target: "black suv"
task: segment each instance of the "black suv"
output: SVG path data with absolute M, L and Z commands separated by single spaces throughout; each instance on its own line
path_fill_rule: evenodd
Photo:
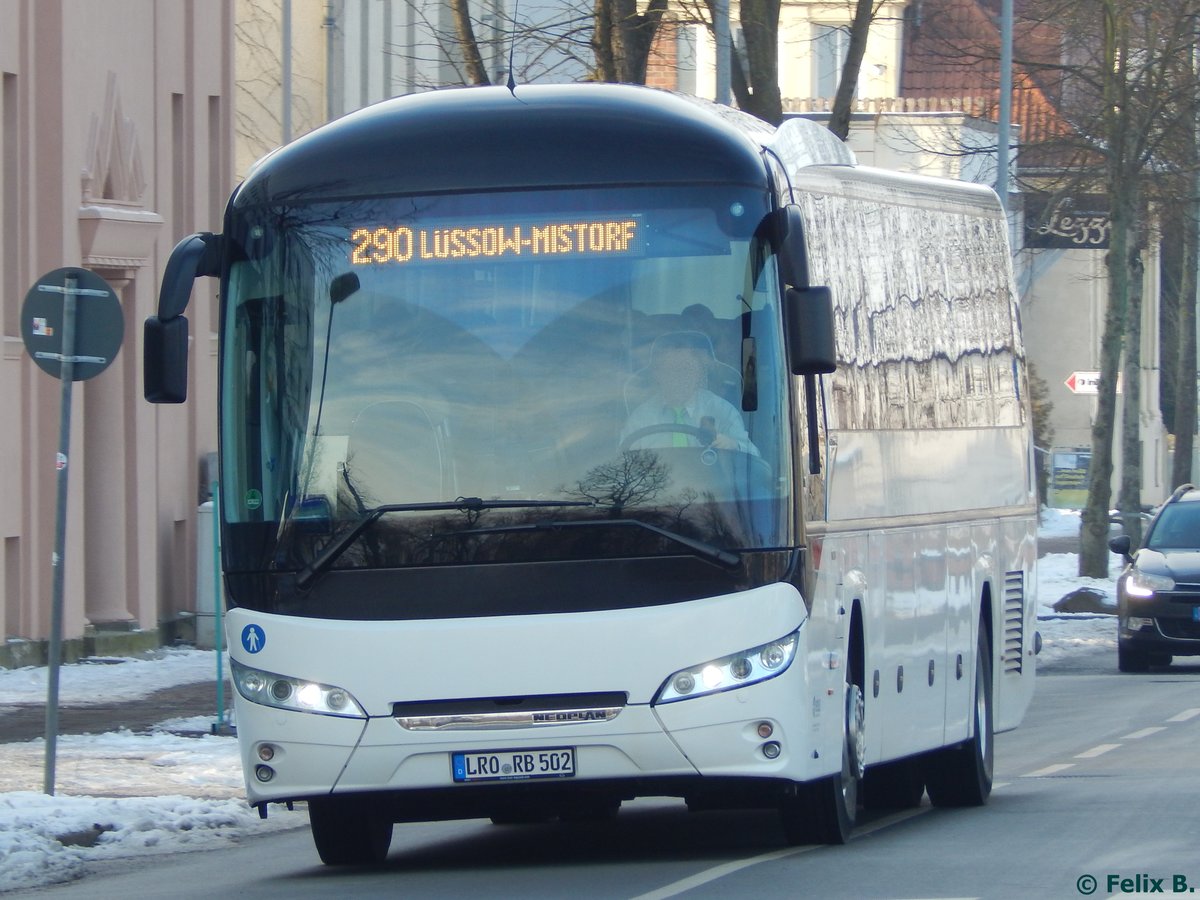
M 1131 541 L 1127 534 L 1110 539 L 1110 550 L 1123 556 L 1127 563 L 1117 582 L 1118 612 L 1118 663 L 1121 672 L 1144 672 L 1152 665 L 1169 665 L 1173 656 L 1200 655 L 1200 490 L 1190 484 L 1179 487 L 1153 517 L 1146 532 L 1144 546 L 1131 555 Z

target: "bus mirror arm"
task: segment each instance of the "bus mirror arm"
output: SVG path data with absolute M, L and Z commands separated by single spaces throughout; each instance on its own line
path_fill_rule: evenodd
M 175 246 L 167 262 L 159 295 L 158 318 L 165 321 L 182 315 L 188 304 L 195 279 L 202 276 L 219 276 L 220 269 L 221 236 L 210 233 L 197 233 L 184 238 Z
M 819 412 L 817 402 L 817 376 L 811 374 L 804 376 L 807 439 L 809 460 L 809 473 L 813 475 L 820 474 L 821 468 L 820 461 L 818 419 Z
M 220 274 L 221 237 L 210 233 L 198 233 L 185 238 L 177 244 L 167 262 L 159 297 L 158 314 L 147 319 L 144 326 L 143 356 L 144 396 L 150 403 L 183 403 L 187 395 L 188 322 L 183 313 L 187 306 L 195 279 L 201 276 L 215 276 Z
M 807 287 L 809 278 L 802 214 L 799 207 L 793 204 L 775 210 L 766 217 L 763 226 L 767 238 L 776 252 L 781 279 L 784 284 L 799 288 Z

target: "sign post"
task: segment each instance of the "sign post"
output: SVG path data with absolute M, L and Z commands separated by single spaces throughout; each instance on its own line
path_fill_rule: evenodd
M 118 352 L 123 338 L 124 320 L 115 292 L 102 278 L 87 270 L 75 268 L 57 269 L 38 280 L 26 296 L 21 319 L 22 336 L 28 353 L 39 367 L 61 381 L 60 438 L 55 462 L 57 482 L 55 545 L 52 557 L 52 594 L 45 735 L 44 793 L 54 795 L 58 718 L 59 672 L 61 664 L 70 431 L 73 382 L 93 377 L 106 369 Z

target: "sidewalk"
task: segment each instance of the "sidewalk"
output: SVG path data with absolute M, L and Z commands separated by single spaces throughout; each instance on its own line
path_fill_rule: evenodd
M 165 688 L 140 699 L 90 705 L 60 704 L 58 720 L 58 734 L 99 734 L 121 730 L 144 731 L 159 723 L 170 719 L 206 716 L 215 721 L 217 713 L 216 680 Z M 30 741 L 45 736 L 45 702 L 36 704 L 24 703 L 0 706 L 0 744 Z M 224 701 L 227 714 L 232 705 L 231 686 L 227 682 L 224 689 Z

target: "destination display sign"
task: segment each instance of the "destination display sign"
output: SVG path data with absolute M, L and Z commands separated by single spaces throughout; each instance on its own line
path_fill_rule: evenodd
M 365 266 L 515 258 L 601 256 L 638 256 L 644 252 L 643 222 L 637 217 L 479 224 L 451 223 L 428 226 L 399 225 L 352 228 L 349 232 L 349 260 L 353 266 Z

